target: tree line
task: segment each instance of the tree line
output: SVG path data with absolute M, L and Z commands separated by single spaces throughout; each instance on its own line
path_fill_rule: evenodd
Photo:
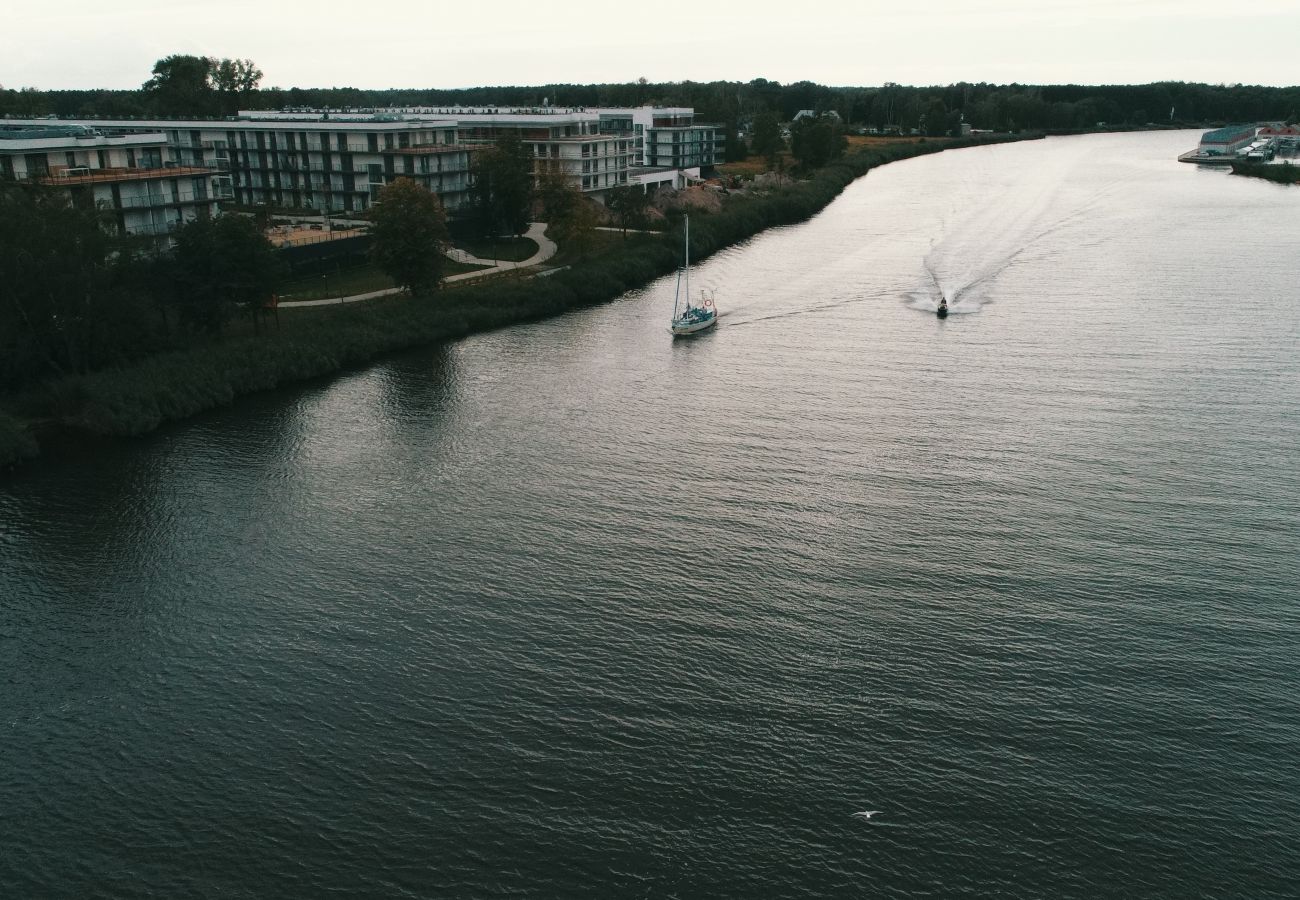
M 783 84 L 771 80 L 651 83 L 641 79 L 625 83 L 479 87 L 458 89 L 261 88 L 262 72 L 250 61 L 176 55 L 159 60 L 139 90 L 0 90 L 0 115 L 77 117 L 226 116 L 241 108 L 265 110 L 292 107 L 355 108 L 419 105 L 605 106 L 676 105 L 694 107 L 700 120 L 723 124 L 731 134 L 767 112 L 788 123 L 801 110 L 836 113 L 848 126 L 929 130 L 963 121 L 973 127 L 998 131 L 1090 129 L 1100 127 L 1142 127 L 1151 124 L 1196 125 L 1234 121 L 1294 120 L 1300 107 L 1300 87 L 1161 82 L 1142 85 L 1044 85 L 960 83 L 937 86 L 907 86 L 894 83 L 867 87 L 834 87 L 805 81 Z

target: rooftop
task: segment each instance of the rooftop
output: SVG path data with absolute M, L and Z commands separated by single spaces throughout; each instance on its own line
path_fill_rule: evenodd
M 1253 135 L 1255 129 L 1253 125 L 1236 124 L 1205 132 L 1200 139 L 1202 143 L 1216 143 L 1230 141 L 1248 135 Z

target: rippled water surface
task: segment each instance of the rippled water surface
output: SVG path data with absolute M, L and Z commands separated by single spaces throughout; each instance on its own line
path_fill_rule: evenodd
M 146 438 L 39 465 L 0 486 L 0 896 L 51 897 L 1295 897 L 1300 848 L 1300 190 L 1177 165 L 1194 133 L 1067 138 L 947 153 L 876 169 L 809 224 L 769 232 L 700 264 L 693 281 L 715 290 L 724 315 L 716 331 L 674 343 L 667 333 L 671 278 L 608 306 L 412 354 L 297 391 L 266 395 Z M 940 291 L 959 315 L 932 315 Z

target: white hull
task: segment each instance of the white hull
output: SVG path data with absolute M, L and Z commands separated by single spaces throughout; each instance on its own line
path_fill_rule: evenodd
M 715 316 L 706 321 L 681 325 L 675 324 L 671 327 L 672 333 L 678 336 L 692 334 L 706 329 L 715 325 L 717 321 L 717 317 Z

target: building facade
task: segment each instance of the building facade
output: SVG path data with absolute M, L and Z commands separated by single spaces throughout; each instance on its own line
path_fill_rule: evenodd
M 4 120 L 0 130 L 10 134 L 0 145 L 5 173 L 24 178 L 35 171 L 76 191 L 76 202 L 106 203 L 118 211 L 121 230 L 166 233 L 199 213 L 212 214 L 217 200 L 240 205 L 341 213 L 362 212 L 375 203 L 383 186 L 399 177 L 411 178 L 440 196 L 445 207 L 453 212 L 470 204 L 472 156 L 506 135 L 518 137 L 532 161 L 534 180 L 559 172 L 577 189 L 601 201 L 615 187 L 632 183 L 635 169 L 681 169 L 695 177 L 723 159 L 720 127 L 695 123 L 693 109 L 648 107 L 598 110 L 545 107 L 414 107 L 377 110 L 320 110 L 248 111 L 224 120 Z M 18 134 L 52 143 L 23 145 Z
M 1237 150 L 1251 144 L 1255 137 L 1256 128 L 1252 125 L 1234 125 L 1205 132 L 1200 139 L 1198 153 L 1203 156 L 1229 156 L 1235 154 Z
M 184 223 L 202 216 L 214 215 L 223 196 L 217 171 L 201 162 L 182 163 L 170 152 L 165 134 L 155 130 L 128 134 L 108 134 L 94 127 L 39 120 L 22 122 L 0 121 L 0 177 L 38 182 L 65 191 L 74 207 L 101 210 L 119 234 L 164 237 Z
M 471 146 L 486 147 L 507 135 L 517 136 L 533 161 L 534 182 L 549 173 L 560 173 L 577 189 L 599 200 L 612 188 L 628 183 L 628 174 L 634 159 L 631 134 L 604 132 L 599 114 L 579 109 L 550 107 L 415 107 L 394 109 L 390 113 L 406 116 L 433 116 L 454 118 L 462 141 Z
M 644 106 L 631 108 L 601 108 L 594 111 L 600 116 L 602 131 L 630 134 L 633 142 L 634 166 L 648 168 L 699 169 L 707 174 L 712 167 L 725 160 L 725 137 L 721 126 L 696 122 L 693 108 Z
M 338 213 L 359 212 L 372 206 L 383 186 L 399 177 L 409 177 L 439 195 L 445 207 L 453 210 L 469 202 L 471 148 L 458 142 L 455 121 L 426 119 L 411 121 L 379 118 L 341 119 L 297 114 L 223 120 L 105 120 L 83 121 L 81 125 L 118 138 L 136 139 L 148 134 L 161 139 L 160 152 L 166 165 L 212 169 L 217 197 L 237 204 L 326 211 Z

